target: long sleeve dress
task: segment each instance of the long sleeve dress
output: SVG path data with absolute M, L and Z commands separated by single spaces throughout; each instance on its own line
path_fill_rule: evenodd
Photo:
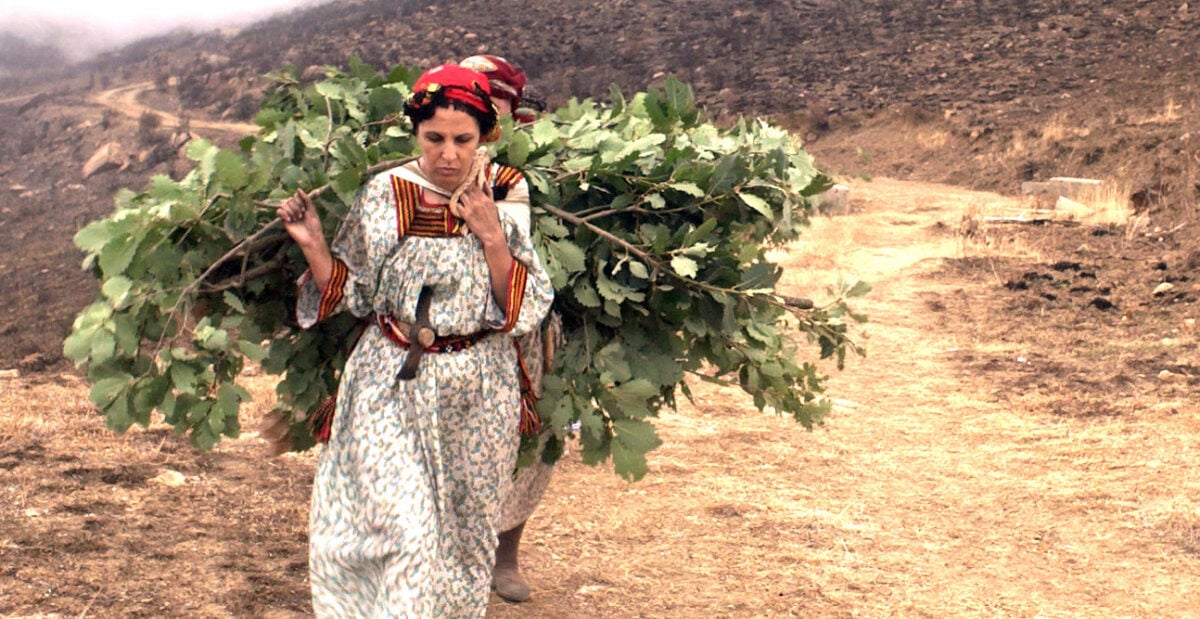
M 519 385 L 514 338 L 535 328 L 547 313 L 554 292 L 524 227 L 515 221 L 512 201 L 497 201 L 513 261 L 505 303 L 496 301 L 482 245 L 445 206 L 429 203 L 419 185 L 387 172 L 367 182 L 330 247 L 335 258 L 332 278 L 323 292 L 310 281 L 302 284 L 297 314 L 305 327 L 343 309 L 379 323 L 365 331 L 342 371 L 331 438 L 318 459 L 310 516 L 310 574 L 315 614 L 320 617 L 393 617 L 434 618 L 485 617 L 501 502 L 510 484 L 518 445 Z M 425 352 L 414 380 L 396 377 L 407 353 L 380 318 L 414 323 L 418 296 L 426 286 L 432 291 L 429 318 L 437 333 L 439 352 Z M 524 179 L 512 168 L 494 165 L 489 178 L 500 192 L 527 195 Z

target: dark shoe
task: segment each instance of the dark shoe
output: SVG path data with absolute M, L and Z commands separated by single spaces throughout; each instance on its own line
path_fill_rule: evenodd
M 492 587 L 500 597 L 508 601 L 518 603 L 528 600 L 532 594 L 528 583 L 515 565 L 495 566 L 493 574 Z

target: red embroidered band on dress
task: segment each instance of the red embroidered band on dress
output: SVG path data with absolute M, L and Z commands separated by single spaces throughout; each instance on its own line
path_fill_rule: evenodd
M 393 176 L 391 180 L 396 205 L 398 237 L 403 238 L 411 226 L 415 217 L 415 205 L 419 202 L 420 188 L 415 184 Z
M 337 309 L 344 296 L 344 286 L 348 277 L 348 269 L 344 262 L 337 258 L 333 258 L 330 278 L 325 288 L 322 292 L 318 308 L 318 322 L 326 319 Z
M 521 176 L 521 172 L 517 169 L 509 166 L 502 165 L 498 165 L 495 170 L 494 175 L 494 180 L 493 185 L 500 186 L 506 186 L 510 187 L 520 180 Z M 489 176 L 492 174 L 489 170 Z
M 523 301 L 528 273 L 527 267 L 513 258 L 509 273 L 505 307 L 505 324 L 497 331 L 504 332 L 510 331 L 516 326 L 520 313 L 521 306 Z
M 519 431 L 524 436 L 537 436 L 541 430 L 541 423 L 540 416 L 536 410 L 536 404 L 539 398 L 534 392 L 531 379 L 525 361 L 525 355 L 518 338 L 513 339 L 514 344 L 517 354 L 519 372 L 520 400 Z

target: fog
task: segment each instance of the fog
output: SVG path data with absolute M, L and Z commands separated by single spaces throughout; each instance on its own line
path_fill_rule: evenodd
M 107 2 L 71 0 L 0 0 L 0 34 L 11 34 L 31 43 L 57 47 L 71 60 L 79 60 L 100 52 L 149 36 L 164 34 L 178 28 L 197 30 L 242 26 L 257 20 L 301 6 L 317 4 L 322 0 L 203 0 L 187 2 L 163 2 L 159 0 L 125 0 L 121 2 Z

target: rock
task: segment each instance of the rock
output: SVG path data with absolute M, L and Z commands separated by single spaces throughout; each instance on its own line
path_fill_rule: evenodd
M 186 479 L 182 473 L 168 469 L 164 469 L 156 476 L 147 481 L 170 487 L 178 487 L 186 484 Z
M 1092 212 L 1091 208 L 1082 203 L 1063 196 L 1059 196 L 1055 203 L 1056 218 L 1064 218 L 1072 220 L 1079 220 L 1084 218 Z
M 849 196 L 849 187 L 842 184 L 836 184 L 826 191 L 817 196 L 815 205 L 817 212 L 826 215 L 846 215 L 850 213 Z
M 20 371 L 17 369 L 6 369 L 4 370 L 0 370 L 0 379 L 15 379 L 20 377 Z
M 39 353 L 32 353 L 21 359 L 18 363 L 18 368 L 25 372 L 39 372 L 45 369 L 48 363 L 45 357 Z
M 1027 181 L 1021 183 L 1021 191 L 1022 195 L 1038 198 L 1047 198 L 1052 199 L 1060 197 L 1065 197 L 1076 200 L 1082 200 L 1095 197 L 1102 187 L 1102 181 L 1094 179 L 1063 177 L 1053 177 L 1046 181 Z
M 1175 287 L 1172 283 L 1168 282 L 1164 282 L 1157 285 L 1154 289 L 1152 293 L 1153 296 L 1161 296 L 1166 293 L 1174 289 Z
M 115 169 L 124 169 L 128 164 L 128 160 L 118 142 L 109 142 L 98 149 L 88 160 L 82 168 L 82 174 L 85 179 L 102 172 Z
M 326 78 L 326 71 L 325 67 L 317 65 L 310 65 L 303 70 L 300 77 L 302 82 L 308 82 L 317 81 Z

